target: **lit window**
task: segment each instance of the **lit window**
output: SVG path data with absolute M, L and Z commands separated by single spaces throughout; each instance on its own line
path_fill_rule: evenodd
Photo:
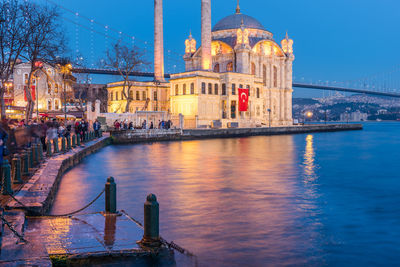
M 136 100 L 140 100 L 140 92 L 138 91 L 136 91 Z
M 191 83 L 190 95 L 191 93 L 192 95 L 195 94 L 194 89 L 194 83 Z
M 179 86 L 177 83 L 175 86 L 175 95 L 179 95 Z
M 183 84 L 183 95 L 186 95 L 186 84 Z
M 233 72 L 233 63 L 231 62 L 229 62 L 226 67 L 226 71 L 229 72 Z

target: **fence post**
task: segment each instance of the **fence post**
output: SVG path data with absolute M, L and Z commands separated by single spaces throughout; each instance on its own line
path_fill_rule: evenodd
M 66 151 L 66 141 L 65 137 L 62 137 L 61 140 L 61 150 L 64 154 Z
M 27 151 L 24 151 L 22 154 L 22 160 L 23 166 L 22 171 L 22 175 L 26 176 L 29 175 L 29 157 Z
M 113 177 L 108 177 L 105 186 L 105 211 L 109 213 L 116 213 L 116 184 Z
M 34 163 L 35 167 L 37 164 L 38 166 L 40 162 L 39 157 L 39 146 L 38 144 L 34 144 L 33 147 L 34 159 Z
M 38 144 L 39 152 L 39 161 L 42 161 L 43 159 L 43 145 L 41 142 Z
M 54 149 L 54 153 L 59 153 L 59 149 L 58 138 L 54 138 L 53 141 Z
M 27 150 L 28 156 L 28 164 L 29 168 L 33 168 L 33 152 L 32 148 L 28 148 Z
M 75 148 L 76 146 L 76 135 L 73 135 L 72 138 L 72 147 Z
M 70 134 L 67 138 L 67 151 L 71 150 L 71 137 Z
M 21 160 L 19 156 L 18 155 L 14 155 L 16 156 L 12 159 L 12 173 L 13 183 L 16 184 L 20 184 L 23 182 L 21 178 Z
M 47 157 L 51 157 L 52 155 L 52 145 L 50 140 L 47 141 L 46 150 L 46 155 Z
M 144 246 L 153 247 L 157 247 L 161 246 L 160 238 L 159 233 L 159 204 L 155 195 L 153 194 L 149 194 L 146 199 L 146 201 L 144 204 L 144 234 L 141 242 Z
M 77 146 L 81 146 L 81 138 L 79 133 L 77 136 Z
M 8 161 L 9 160 L 4 160 L 3 162 L 2 169 L 3 167 L 2 180 L 3 185 L 1 189 L 1 193 L 4 195 L 12 194 L 13 192 L 11 186 L 11 167 Z

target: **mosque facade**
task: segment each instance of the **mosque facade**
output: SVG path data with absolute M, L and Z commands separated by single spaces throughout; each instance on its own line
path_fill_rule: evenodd
M 253 17 L 242 14 L 238 3 L 235 13 L 222 19 L 211 28 L 211 0 L 202 0 L 202 21 L 201 46 L 197 47 L 197 41 L 190 35 L 185 42 L 185 72 L 172 74 L 168 82 L 164 80 L 163 56 L 162 9 L 162 0 L 155 0 L 155 80 L 162 84 L 165 98 L 160 100 L 166 104 L 163 108 L 172 115 L 183 115 L 185 128 L 190 128 L 217 125 L 224 127 L 288 126 L 292 124 L 292 65 L 294 60 L 293 47 L 293 41 L 286 35 L 279 45 L 274 39 L 272 33 L 265 29 L 263 25 Z M 244 110 L 241 101 L 246 101 L 246 106 Z M 238 92 L 247 92 L 244 96 Z

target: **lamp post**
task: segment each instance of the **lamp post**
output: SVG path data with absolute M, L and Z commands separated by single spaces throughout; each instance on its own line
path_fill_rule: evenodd
M 39 121 L 39 75 L 35 73 L 36 83 L 36 96 L 37 112 L 37 121 Z
M 269 127 L 271 127 L 271 110 L 269 107 L 267 110 L 269 114 Z
M 65 121 L 67 121 L 67 111 L 66 94 L 66 81 L 67 77 L 71 74 L 72 66 L 70 63 L 66 63 L 66 64 L 60 66 L 63 79 L 64 89 L 63 87 L 64 95 L 64 113 Z

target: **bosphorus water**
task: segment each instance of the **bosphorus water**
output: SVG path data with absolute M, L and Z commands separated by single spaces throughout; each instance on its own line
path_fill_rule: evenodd
M 117 183 L 118 197 L 118 209 L 123 209 L 138 220 L 143 221 L 143 203 L 148 192 L 156 194 L 160 205 L 160 232 L 165 239 L 171 240 L 195 253 L 198 257 L 198 266 L 279 266 L 283 265 L 332 266 L 354 265 L 358 266 L 375 265 L 398 265 L 400 252 L 400 122 L 384 123 L 366 123 L 362 131 L 323 133 L 158 143 L 117 146 L 109 146 L 88 157 L 79 165 L 65 174 L 51 212 L 60 213 L 77 209 L 91 200 L 101 191 L 108 176 L 113 176 Z M 88 211 L 100 211 L 104 209 L 104 201 L 101 197 Z M 194 264 L 192 260 L 177 255 L 177 266 Z

